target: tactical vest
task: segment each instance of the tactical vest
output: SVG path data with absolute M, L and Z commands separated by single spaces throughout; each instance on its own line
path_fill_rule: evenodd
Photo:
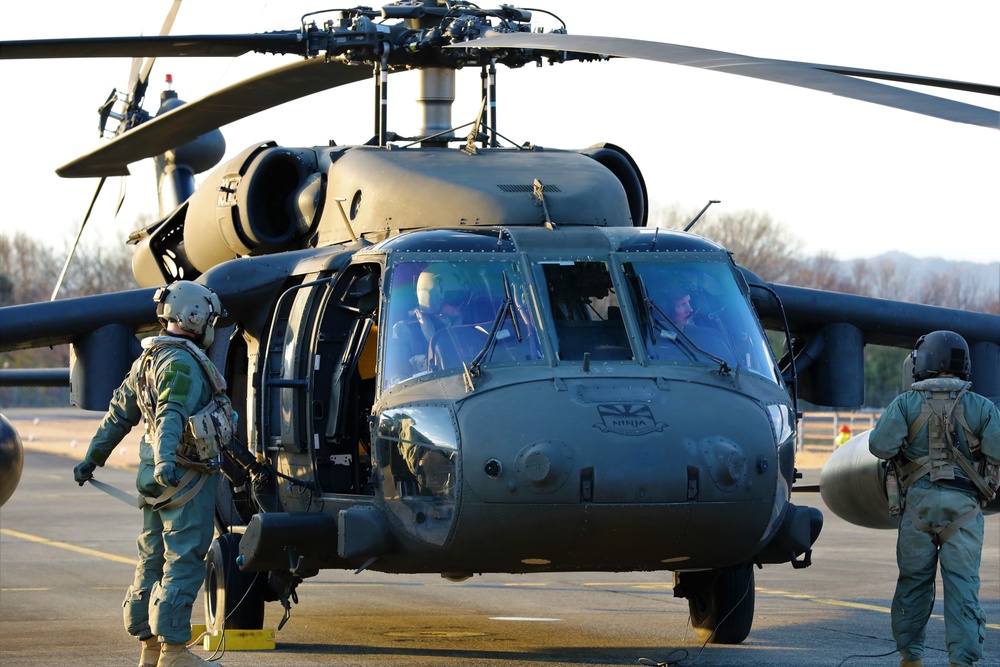
M 960 469 L 979 492 L 985 502 L 991 501 L 995 496 L 995 486 L 987 480 L 991 475 L 981 451 L 981 441 L 973 432 L 966 420 L 961 399 L 971 386 L 968 382 L 959 383 L 949 378 L 932 378 L 914 383 L 911 388 L 921 393 L 924 399 L 920 414 L 910 425 L 906 444 L 895 462 L 897 467 L 900 485 L 904 493 L 918 479 L 928 476 L 931 482 L 951 481 L 956 479 L 956 467 Z M 910 461 L 904 456 L 906 448 L 927 425 L 928 454 Z M 963 453 L 955 431 L 962 428 L 969 456 Z
M 229 399 L 225 392 L 228 384 L 201 348 L 189 339 L 169 336 L 158 336 L 141 342 L 144 348 L 138 368 L 137 389 L 138 403 L 146 424 L 147 438 L 152 438 L 156 401 L 155 382 L 152 377 L 153 357 L 157 351 L 166 347 L 181 347 L 190 352 L 199 363 L 210 383 L 213 393 L 212 400 L 200 410 L 189 417 L 177 453 L 183 464 L 195 467 L 208 468 L 214 473 L 213 466 L 198 465 L 217 460 L 222 449 L 230 446 L 233 437 L 235 416 Z

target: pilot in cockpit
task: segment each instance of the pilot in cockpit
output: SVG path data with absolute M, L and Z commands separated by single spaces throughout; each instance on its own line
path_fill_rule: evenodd
M 407 311 L 406 317 L 393 325 L 392 334 L 395 343 L 405 348 L 408 352 L 407 356 L 411 368 L 408 376 L 427 371 L 427 364 L 429 343 L 437 331 L 465 323 L 471 294 L 471 290 L 464 274 L 459 268 L 449 264 L 429 264 L 418 276 L 415 284 L 417 308 Z
M 416 288 L 418 307 L 414 313 L 427 341 L 431 338 L 436 331 L 448 326 L 454 326 L 465 323 L 465 309 L 469 304 L 471 291 L 465 276 L 461 270 L 451 265 L 430 265 L 418 276 Z
M 697 322 L 697 301 L 692 301 L 698 297 L 699 286 L 690 276 L 679 276 L 666 282 L 656 302 L 658 307 L 669 320 L 659 333 L 660 345 L 678 344 L 678 337 L 687 338 L 700 348 L 714 355 L 727 359 L 732 358 L 732 353 L 724 337 L 724 333 L 715 326 L 709 325 L 709 318 L 701 323 Z
M 682 329 L 693 324 L 695 312 L 695 308 L 692 302 L 692 296 L 695 292 L 695 284 L 686 277 L 679 277 L 668 281 L 663 286 L 658 298 L 654 296 L 654 303 L 671 322 L 666 323 L 669 329 L 671 324 Z

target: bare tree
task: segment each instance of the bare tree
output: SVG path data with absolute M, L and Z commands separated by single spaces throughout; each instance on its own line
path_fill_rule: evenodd
M 844 274 L 842 263 L 829 252 L 824 251 L 819 254 L 800 262 L 791 280 L 792 284 L 824 290 L 848 293 L 853 293 L 853 282 Z
M 939 305 L 964 310 L 982 310 L 988 302 L 982 283 L 964 279 L 961 273 L 943 272 L 935 272 L 926 276 L 920 285 L 915 291 L 914 300 L 920 303 Z
M 769 214 L 750 210 L 714 215 L 708 213 L 690 230 L 719 244 L 732 252 L 737 263 L 771 282 L 788 282 L 797 269 L 797 256 L 801 254 L 802 241 L 788 231 L 785 226 L 773 220 Z M 656 212 L 656 225 L 663 227 L 684 228 L 697 212 L 686 214 L 677 210 L 662 209 Z
M 880 257 L 870 260 L 857 260 L 851 266 L 851 283 L 845 291 L 870 296 L 971 311 L 1000 314 L 1000 265 L 995 285 L 982 280 L 979 273 L 970 268 L 959 265 L 941 270 L 928 270 L 926 261 L 918 261 L 911 258 Z
M 0 274 L 6 277 L 12 284 L 11 302 L 15 304 L 46 300 L 49 295 L 46 290 L 46 286 L 51 289 L 52 282 L 58 274 L 59 263 L 50 247 L 18 230 L 11 236 L 0 232 Z
M 889 257 L 880 257 L 868 260 L 858 260 L 853 264 L 852 271 L 854 283 L 851 292 L 860 295 L 891 299 L 903 299 L 913 281 L 909 267 Z
M 123 244 L 118 244 L 105 246 L 89 243 L 79 247 L 76 256 L 70 266 L 62 292 L 66 296 L 82 296 L 133 289 L 137 286 L 131 268 L 133 247 Z
M 14 305 L 48 300 L 65 260 L 65 252 L 57 253 L 43 243 L 21 232 L 10 235 L 0 232 L 0 305 Z M 107 247 L 92 243 L 80 246 L 70 268 L 60 296 L 64 298 L 87 295 L 135 288 L 135 282 L 131 270 L 131 247 L 120 244 Z M 58 346 L 0 353 L 0 368 L 55 368 L 68 366 L 69 360 L 69 345 Z M 68 401 L 68 388 L 4 387 L 0 389 L 0 405 L 65 405 Z

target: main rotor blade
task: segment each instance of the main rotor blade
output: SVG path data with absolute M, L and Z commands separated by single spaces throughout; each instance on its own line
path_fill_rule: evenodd
M 720 71 L 807 88 L 938 118 L 1000 130 L 1000 112 L 994 110 L 853 77 L 858 76 L 924 84 L 1000 95 L 998 87 L 865 70 L 818 65 L 799 62 L 768 59 L 673 44 L 623 38 L 552 33 L 491 34 L 480 39 L 454 45 L 450 48 L 532 49 L 634 58 Z
M 120 135 L 92 152 L 68 163 L 55 171 L 62 177 L 90 177 L 128 174 L 128 164 L 172 149 L 224 125 L 278 105 L 324 90 L 370 78 L 372 73 L 362 66 L 351 66 L 321 58 L 296 62 L 243 81 L 176 108 Z
M 105 182 L 107 179 L 102 177 L 98 183 L 89 206 L 77 232 L 76 236 L 63 267 L 51 294 L 50 301 L 55 301 L 63 283 L 86 225 Z
M 182 0 L 174 0 L 161 28 L 159 35 L 164 36 L 169 35 L 171 29 L 178 13 Z M 147 59 L 137 80 L 142 84 L 146 84 L 153 65 L 155 61 L 155 56 Z
M 885 80 L 922 85 L 989 95 L 1000 96 L 1000 86 L 951 80 L 922 76 L 846 67 L 807 63 L 801 63 L 811 67 L 838 74 L 866 78 Z
M 305 55 L 306 44 L 299 31 L 282 31 L 262 34 L 210 35 L 117 37 L 0 41 L 0 59 L 83 58 L 118 57 L 234 57 L 250 52 L 272 53 Z

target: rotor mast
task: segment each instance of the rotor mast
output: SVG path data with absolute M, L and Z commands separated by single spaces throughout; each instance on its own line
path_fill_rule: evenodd
M 417 100 L 422 110 L 422 125 L 418 136 L 434 138 L 423 141 L 421 145 L 425 147 L 438 146 L 447 146 L 448 141 L 455 138 L 450 132 L 452 128 L 452 107 L 455 100 L 456 74 L 455 69 L 443 67 L 420 67 L 420 90 Z M 431 13 L 405 20 L 407 28 L 418 30 L 432 29 L 441 25 L 441 17 Z M 421 4 L 427 7 L 446 7 L 444 0 L 422 0 Z
M 422 142 L 423 147 L 447 145 L 448 141 L 456 138 L 450 131 L 453 127 L 452 122 L 452 107 L 455 100 L 456 71 L 452 69 L 442 68 L 426 68 L 420 70 L 420 93 L 417 101 L 422 106 L 423 124 L 419 135 L 423 137 L 435 137 Z

